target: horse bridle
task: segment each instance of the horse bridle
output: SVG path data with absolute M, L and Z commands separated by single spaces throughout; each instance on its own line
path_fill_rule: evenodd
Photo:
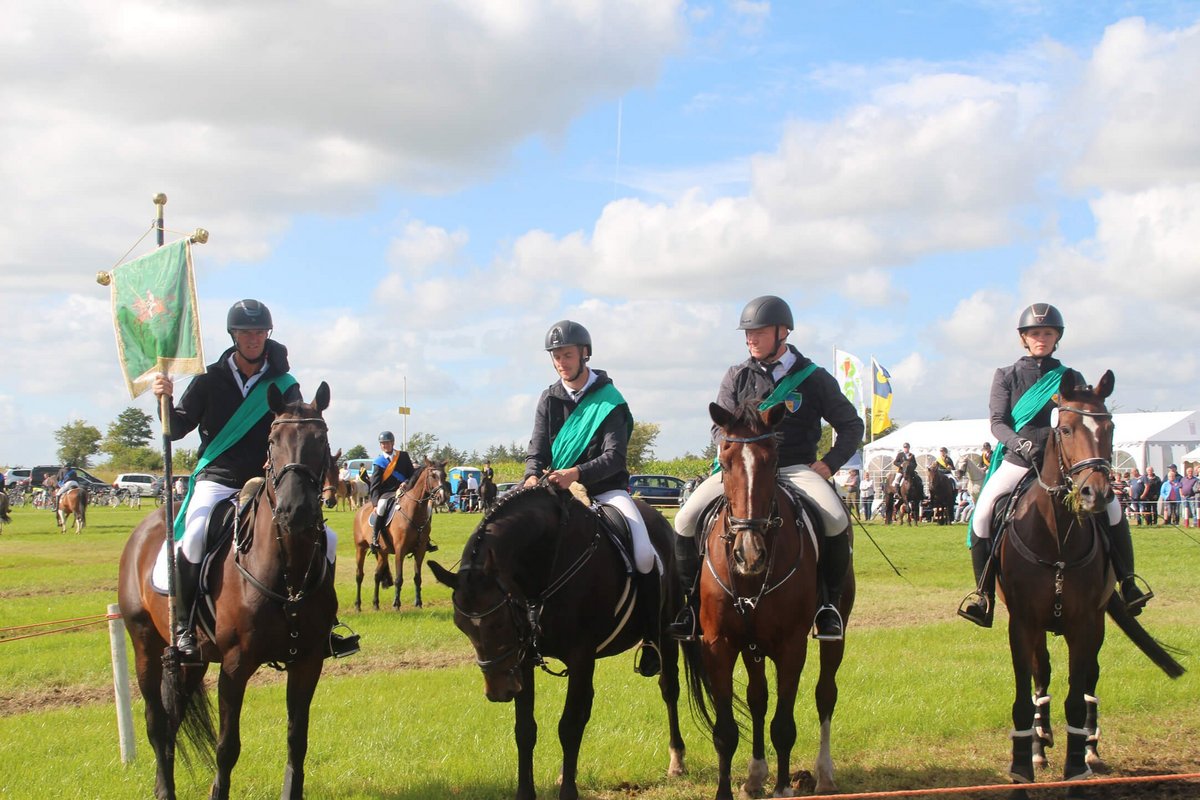
M 583 568 L 598 548 L 601 536 L 598 519 L 592 542 L 560 575 L 550 582 L 537 601 L 529 602 L 516 596 L 496 581 L 498 587 L 505 595 L 493 607 L 481 612 L 472 612 L 462 608 L 452 594 L 452 604 L 456 612 L 477 623 L 502 609 L 509 609 L 517 640 L 513 646 L 492 659 L 475 659 L 476 663 L 485 674 L 492 668 L 507 659 L 516 656 L 507 674 L 514 676 L 526 660 L 531 648 L 533 665 L 556 677 L 566 677 L 569 670 L 556 671 L 551 669 L 540 652 L 537 642 L 541 632 L 540 619 L 547 601 L 565 586 Z M 567 502 L 572 502 L 569 496 L 564 496 L 560 517 L 560 535 L 556 537 L 556 551 L 550 567 L 557 563 L 559 550 L 568 521 Z M 472 564 L 461 568 L 460 572 L 480 569 Z M 546 484 L 546 476 L 539 479 L 539 487 Z M 489 519 L 485 518 L 480 524 L 480 531 Z
M 1056 424 L 1053 428 L 1058 462 L 1061 474 L 1066 484 L 1050 488 L 1043 483 L 1039 472 L 1038 480 L 1047 491 L 1069 491 L 1075 488 L 1075 476 L 1084 471 L 1101 472 L 1107 478 L 1111 478 L 1112 466 L 1110 460 L 1100 457 L 1094 457 L 1080 460 L 1068 466 L 1064 457 L 1060 427 Z M 1092 411 L 1070 406 L 1061 406 L 1057 409 L 1060 414 L 1065 411 L 1087 417 L 1111 420 L 1112 416 L 1111 412 L 1105 411 Z
M 279 593 L 264 584 L 245 569 L 240 560 L 240 553 L 237 561 L 238 569 L 254 586 L 269 597 L 286 605 L 300 603 L 313 587 L 320 584 L 325 575 L 323 551 L 325 546 L 325 538 L 322 534 L 322 525 L 319 521 L 314 529 L 313 548 L 298 589 L 294 588 L 285 566 L 282 571 L 284 585 L 287 595 Z M 283 547 L 281 528 L 278 522 L 275 494 L 283 478 L 290 473 L 294 473 L 313 488 L 322 487 L 322 479 L 313 468 L 301 463 L 288 463 L 276 471 L 271 453 L 271 446 L 268 440 L 268 456 L 265 469 L 271 491 L 266 494 L 275 530 L 275 537 L 282 553 Z M 327 424 L 321 417 L 312 418 L 277 419 L 272 422 L 271 427 L 283 424 L 319 424 L 320 428 L 327 432 Z M 318 574 L 314 575 L 314 565 L 319 563 L 322 568 Z
M 758 531 L 765 535 L 770 528 L 782 526 L 782 518 L 777 515 L 760 518 L 739 518 L 727 512 L 726 519 L 726 530 L 721 536 L 728 542 L 732 542 L 732 534 L 743 531 Z M 724 441 L 741 444 L 755 443 L 775 436 L 772 430 L 759 435 L 747 437 L 739 437 L 731 436 L 722 432 L 717 437 Z M 778 508 L 777 502 L 773 500 L 771 508 L 772 513 L 777 512 Z

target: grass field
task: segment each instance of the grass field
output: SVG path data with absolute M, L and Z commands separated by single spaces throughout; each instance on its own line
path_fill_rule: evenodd
M 872 525 L 868 530 L 904 575 L 898 578 L 860 530 L 855 557 L 859 586 L 832 734 L 840 789 L 854 792 L 1006 782 L 1012 686 L 1003 610 L 989 632 L 958 619 L 953 612 L 971 582 L 962 526 L 895 528 Z M 411 561 L 400 612 L 375 611 L 352 612 L 354 586 L 349 512 L 331 512 L 330 525 L 340 533 L 338 584 L 343 619 L 363 635 L 363 653 L 328 665 L 314 704 L 306 790 L 310 798 L 510 798 L 516 786 L 512 706 L 487 703 L 468 642 L 453 626 L 448 592 L 425 570 L 424 609 L 412 609 Z M 106 628 L 100 625 L 73 632 L 0 643 L 0 797 L 142 798 L 153 791 L 153 758 L 145 737 L 141 700 L 134 701 L 138 756 L 129 767 L 119 761 Z M 1112 626 L 1101 659 L 1101 751 L 1117 776 L 1200 771 L 1200 682 L 1192 654 L 1200 652 L 1199 543 L 1170 528 L 1134 529 L 1140 569 L 1159 594 L 1141 620 L 1160 639 L 1189 652 L 1180 660 L 1193 671 L 1176 681 L 1168 680 Z M 118 558 L 126 536 L 146 510 L 94 508 L 83 535 L 59 535 L 49 513 L 21 507 L 0 536 L 0 628 L 103 613 L 115 601 Z M 587 798 L 661 800 L 713 796 L 716 761 L 708 738 L 684 711 L 689 774 L 668 779 L 665 716 L 654 682 L 634 675 L 631 653 L 601 663 L 597 672 L 597 700 L 581 754 L 579 785 Z M 268 669 L 254 678 L 243 716 L 243 752 L 233 778 L 236 797 L 277 797 L 285 758 L 284 683 Z M 554 797 L 559 758 L 556 726 L 566 682 L 539 673 L 537 782 L 540 797 Z M 799 734 L 792 769 L 810 769 L 817 745 L 812 668 L 805 675 L 796 711 Z M 452 566 L 479 515 L 438 515 L 432 528 L 441 564 Z M 1066 643 L 1054 639 L 1054 720 L 1065 743 L 1061 707 L 1066 691 Z M 1200 784 L 1175 784 L 1173 788 L 1125 790 L 1104 797 L 1197 797 Z M 179 770 L 181 797 L 206 797 L 211 774 Z M 743 774 L 749 749 L 744 740 L 735 759 L 735 776 Z M 1061 773 L 1062 743 L 1045 778 Z

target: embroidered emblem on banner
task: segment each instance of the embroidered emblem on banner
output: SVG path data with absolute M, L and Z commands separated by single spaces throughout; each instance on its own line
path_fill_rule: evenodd
M 793 413 L 801 407 L 803 400 L 803 395 L 797 392 L 792 392 L 787 395 L 783 401 L 786 409 L 789 413 Z

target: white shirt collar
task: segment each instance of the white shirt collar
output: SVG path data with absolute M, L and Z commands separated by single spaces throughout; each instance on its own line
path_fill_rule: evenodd
M 583 393 L 592 385 L 594 384 L 597 378 L 597 373 L 593 370 L 589 370 L 589 376 L 583 387 L 576 391 L 567 386 L 564 380 L 560 380 L 560 382 L 566 392 L 573 402 L 578 402 Z
M 776 382 L 780 381 L 791 369 L 797 361 L 797 356 L 790 348 L 786 348 L 783 356 L 773 366 L 772 378 Z
M 248 395 L 249 392 L 266 371 L 270 360 L 264 357 L 262 364 L 258 371 L 244 381 L 236 363 L 234 353 L 227 358 L 227 363 L 244 398 Z

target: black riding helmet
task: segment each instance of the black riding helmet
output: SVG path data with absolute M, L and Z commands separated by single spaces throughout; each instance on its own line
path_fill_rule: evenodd
M 227 315 L 227 332 L 232 334 L 234 330 L 270 330 L 274 327 L 269 309 L 260 301 L 252 299 L 245 299 L 239 301 L 232 306 Z
M 379 434 L 378 438 L 378 442 L 381 443 L 389 441 L 394 442 L 395 440 L 394 434 L 390 431 L 385 430 Z
M 1039 327 L 1050 327 L 1055 329 L 1060 333 L 1060 339 L 1066 327 L 1062 316 L 1058 309 L 1052 305 L 1045 303 L 1034 303 L 1022 311 L 1018 322 L 1017 331 L 1023 333 L 1030 328 Z
M 789 306 L 784 300 L 776 296 L 761 296 L 749 302 L 742 311 L 738 327 L 739 330 L 750 330 L 780 325 L 784 325 L 790 330 L 794 329 L 793 315 Z

